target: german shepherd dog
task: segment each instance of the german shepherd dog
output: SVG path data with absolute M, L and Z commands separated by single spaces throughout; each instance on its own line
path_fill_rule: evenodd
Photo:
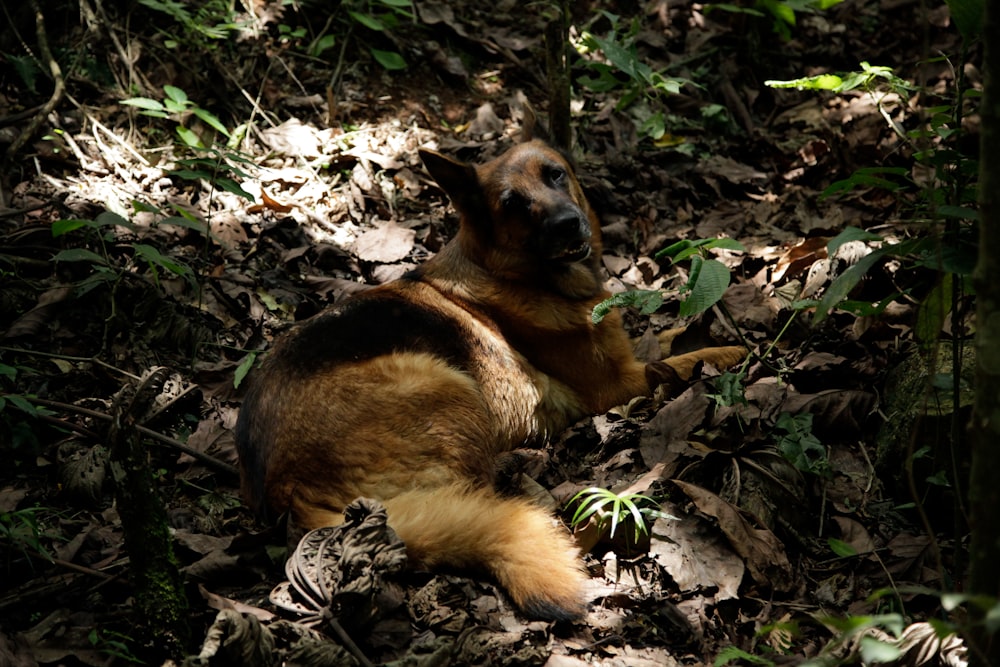
M 523 141 L 493 161 L 475 167 L 429 150 L 421 150 L 422 161 L 461 215 L 458 233 L 435 257 L 400 279 L 363 292 L 306 321 L 279 340 L 260 369 L 253 374 L 236 429 L 244 496 L 261 518 L 287 512 L 293 525 L 308 529 L 341 524 L 344 507 L 360 496 L 379 499 L 387 509 L 388 523 L 405 543 L 410 562 L 420 567 L 474 569 L 492 574 L 526 616 L 552 620 L 579 618 L 585 611 L 582 587 L 585 578 L 574 542 L 548 511 L 525 499 L 502 495 L 493 488 L 498 455 L 557 433 L 584 415 L 600 413 L 653 390 L 672 367 L 691 366 L 692 356 L 648 365 L 637 360 L 616 312 L 594 326 L 591 309 L 609 294 L 602 287 L 600 226 L 567 159 L 540 139 L 532 139 L 529 128 Z M 722 357 L 732 364 L 742 348 L 713 348 L 707 351 L 739 350 Z

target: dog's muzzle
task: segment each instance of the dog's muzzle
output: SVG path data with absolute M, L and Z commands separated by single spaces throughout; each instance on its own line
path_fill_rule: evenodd
M 547 220 L 543 228 L 542 245 L 550 259 L 561 262 L 570 263 L 582 261 L 588 258 L 592 252 L 592 248 L 590 244 L 591 232 L 589 220 L 577 209 L 564 209 Z

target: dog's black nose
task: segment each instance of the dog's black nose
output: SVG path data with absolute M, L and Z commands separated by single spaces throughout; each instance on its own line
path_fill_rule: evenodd
M 549 220 L 547 224 L 549 237 L 556 242 L 577 242 L 589 239 L 591 231 L 588 221 L 576 210 L 564 209 L 555 213 Z

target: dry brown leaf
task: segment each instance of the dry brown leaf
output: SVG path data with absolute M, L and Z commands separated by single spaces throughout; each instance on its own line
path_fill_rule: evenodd
M 776 283 L 786 276 L 792 277 L 798 275 L 819 259 L 826 258 L 827 254 L 826 248 L 830 237 L 822 236 L 816 236 L 806 239 L 789 249 L 776 261 L 772 275 L 772 280 Z
M 746 569 L 742 560 L 722 540 L 717 531 L 697 516 L 686 516 L 676 507 L 665 505 L 662 509 L 666 512 L 683 518 L 676 520 L 659 520 L 653 525 L 650 553 L 668 573 L 683 593 L 702 591 L 708 588 L 716 588 L 717 592 L 714 597 L 717 601 L 736 598 Z
M 359 259 L 366 262 L 389 263 L 400 261 L 409 255 L 414 245 L 415 234 L 414 230 L 402 227 L 392 222 L 387 222 L 379 225 L 361 234 L 355 242 L 353 250 Z
M 758 584 L 780 592 L 789 592 L 794 584 L 794 573 L 781 542 L 770 530 L 755 528 L 745 519 L 739 509 L 706 489 L 677 479 L 672 480 L 693 501 L 700 511 L 715 518 L 732 547 L 744 560 L 754 579 Z

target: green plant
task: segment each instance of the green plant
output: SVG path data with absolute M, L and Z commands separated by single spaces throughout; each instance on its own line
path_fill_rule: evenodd
M 123 265 L 118 263 L 107 250 L 107 243 L 114 241 L 114 235 L 107 228 L 122 227 L 131 231 L 137 230 L 132 223 L 115 213 L 105 211 L 93 220 L 70 219 L 54 221 L 51 226 L 52 235 L 56 238 L 77 230 L 84 229 L 97 232 L 90 237 L 95 239 L 102 250 L 102 254 L 80 247 L 64 249 L 52 257 L 53 262 L 89 262 L 93 271 L 76 286 L 78 296 L 101 284 L 118 282 L 134 265 L 145 265 L 151 273 L 154 284 L 159 285 L 159 271 L 166 271 L 184 279 L 196 290 L 199 286 L 194 271 L 187 264 L 163 254 L 152 245 L 135 242 L 129 244 L 133 252 L 130 262 Z M 179 224 L 185 227 L 190 227 L 186 218 L 165 218 L 159 224 Z
M 16 465 L 23 459 L 33 459 L 38 450 L 38 418 L 50 414 L 45 408 L 37 407 L 30 401 L 30 397 L 16 391 L 11 393 L 0 393 L 0 444 L 0 450 L 14 456 Z M 5 390 L 9 387 L 13 387 L 18 374 L 25 369 L 0 363 L 0 386 Z
M 641 135 L 658 141 L 666 134 L 666 116 L 662 110 L 650 110 L 649 105 L 662 102 L 663 97 L 679 93 L 682 86 L 693 83 L 685 78 L 667 76 L 664 72 L 654 70 L 639 58 L 635 39 L 640 27 L 638 19 L 625 24 L 618 15 L 602 10 L 601 15 L 611 23 L 611 30 L 604 38 L 585 30 L 575 46 L 582 59 L 582 65 L 591 73 L 577 78 L 579 84 L 594 92 L 607 92 L 621 88 L 622 94 L 616 106 L 617 110 L 622 111 L 637 104 L 640 100 L 644 102 L 636 111 L 640 118 L 638 129 Z M 603 54 L 603 60 L 596 57 L 597 53 Z
M 756 665 L 771 667 L 775 665 L 774 661 L 764 657 L 755 655 L 744 650 L 734 646 L 730 646 L 720 651 L 713 662 L 713 667 L 722 667 L 731 663 L 736 662 L 739 664 Z
M 399 25 L 400 19 L 415 20 L 411 0 L 361 0 L 351 3 L 347 3 L 347 14 L 353 22 L 375 32 L 388 32 Z M 383 50 L 368 46 L 368 50 L 376 61 L 386 70 L 401 70 L 407 67 L 406 61 L 399 52 Z
M 35 554 L 47 560 L 52 560 L 52 555 L 42 542 L 42 538 L 49 538 L 54 537 L 43 532 L 40 514 L 52 511 L 44 508 L 35 507 L 7 512 L 0 512 L 0 544 L 6 543 L 10 547 L 19 551 L 26 556 Z
M 140 4 L 169 17 L 182 28 L 180 34 L 173 34 L 161 27 L 160 31 L 166 35 L 165 47 L 173 49 L 185 44 L 189 44 L 197 49 L 213 50 L 218 42 L 227 38 L 241 27 L 236 20 L 233 4 L 224 0 L 210 0 L 199 3 L 186 3 L 175 0 L 139 0 Z
M 824 477 L 829 475 L 830 467 L 826 449 L 812 431 L 813 421 L 813 415 L 809 413 L 791 414 L 786 412 L 780 414 L 774 426 L 776 444 L 778 449 L 786 459 L 792 463 L 798 470 Z
M 135 639 L 123 633 L 111 630 L 101 630 L 94 628 L 88 635 L 88 640 L 96 651 L 113 658 L 118 658 L 132 664 L 147 664 L 135 655 L 128 645 L 136 643 Z
M 632 541 L 637 541 L 641 535 L 648 534 L 647 519 L 664 518 L 668 516 L 659 510 L 659 504 L 653 498 L 637 493 L 617 494 L 610 490 L 598 487 L 588 487 L 572 497 L 567 506 L 578 505 L 569 524 L 575 529 L 584 526 L 592 517 L 596 519 L 601 530 L 609 524 L 609 537 L 613 538 L 619 525 L 631 523 L 633 528 Z
M 656 253 L 655 258 L 669 256 L 674 263 L 690 259 L 691 266 L 687 282 L 678 291 L 684 296 L 679 313 L 686 317 L 699 314 L 719 302 L 729 284 L 731 277 L 730 270 L 721 262 L 710 255 L 709 250 L 718 249 L 745 251 L 744 246 L 735 240 L 726 238 L 679 241 Z M 592 313 L 592 321 L 598 325 L 612 308 L 627 306 L 638 307 L 643 314 L 652 314 L 663 304 L 664 294 L 661 290 L 633 290 L 614 295 L 596 305 Z
M 798 14 L 824 11 L 838 4 L 844 0 L 755 0 L 752 6 L 740 6 L 729 3 L 713 3 L 705 5 L 705 14 L 717 10 L 748 15 L 754 17 L 763 18 L 770 15 L 772 22 L 772 30 L 784 40 L 791 39 L 791 29 L 795 27 Z

